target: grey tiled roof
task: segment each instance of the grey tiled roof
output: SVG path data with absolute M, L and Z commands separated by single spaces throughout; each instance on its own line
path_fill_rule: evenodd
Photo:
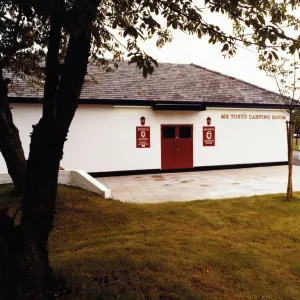
M 81 99 L 114 100 L 134 100 L 171 101 L 211 102 L 251 104 L 281 104 L 280 96 L 275 93 L 226 75 L 192 64 L 177 64 L 161 63 L 155 70 L 153 75 L 145 79 L 142 75 L 142 71 L 127 62 L 120 62 L 118 68 L 108 72 L 94 65 L 90 65 L 88 73 L 81 95 Z M 10 90 L 10 97 L 25 97 L 29 98 L 42 97 L 42 89 L 38 92 L 31 87 L 28 87 L 24 81 L 20 80 L 15 82 Z

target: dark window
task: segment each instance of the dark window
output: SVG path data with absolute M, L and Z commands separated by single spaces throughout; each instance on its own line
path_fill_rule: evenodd
M 191 126 L 180 126 L 179 129 L 179 138 L 191 138 L 192 136 L 192 130 Z
M 175 138 L 175 126 L 164 126 L 163 129 L 163 138 Z

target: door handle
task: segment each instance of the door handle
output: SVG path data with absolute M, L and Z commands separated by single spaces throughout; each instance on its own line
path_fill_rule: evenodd
M 174 143 L 175 151 L 179 151 L 180 149 L 180 145 L 178 144 L 179 142 L 179 137 L 175 137 Z

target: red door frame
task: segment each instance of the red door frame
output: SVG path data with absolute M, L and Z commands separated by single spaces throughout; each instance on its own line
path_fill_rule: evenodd
M 180 169 L 193 168 L 193 158 L 194 148 L 193 150 L 194 144 L 193 145 L 194 136 L 193 129 L 193 124 L 161 124 L 161 168 L 162 170 L 175 169 Z M 174 167 L 168 168 L 164 167 L 163 156 L 164 158 L 163 139 L 163 127 L 165 127 L 166 126 L 171 126 L 175 127 L 175 139 L 172 138 L 172 139 L 176 148 L 176 141 L 179 141 L 180 145 L 181 146 L 175 150 L 173 151 L 180 151 L 177 156 L 177 160 Z M 191 138 L 179 138 L 179 127 L 181 127 L 182 126 L 187 126 L 191 127 Z M 189 153 L 188 157 L 190 159 L 182 163 L 182 155 L 185 155 L 184 150 L 187 150 Z M 182 145 L 185 140 L 186 145 Z M 183 149 L 180 147 L 185 147 Z M 175 157 L 176 154 L 173 153 Z M 180 156 L 181 153 L 181 158 Z

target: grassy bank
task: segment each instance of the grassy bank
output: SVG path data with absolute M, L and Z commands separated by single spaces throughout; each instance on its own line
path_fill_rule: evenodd
M 294 143 L 293 148 L 294 151 L 300 151 L 300 138 L 298 138 L 298 142 L 297 144 L 297 139 L 294 139 Z
M 80 190 L 60 187 L 56 220 L 50 243 L 51 261 L 56 271 L 67 277 L 74 290 L 69 299 L 300 299 L 300 193 L 295 193 L 295 199 L 290 203 L 284 202 L 284 196 L 272 195 L 217 201 L 198 201 L 182 203 L 147 204 L 139 205 L 101 199 L 94 195 Z M 0 198 L 2 202 L 16 201 L 5 196 Z

